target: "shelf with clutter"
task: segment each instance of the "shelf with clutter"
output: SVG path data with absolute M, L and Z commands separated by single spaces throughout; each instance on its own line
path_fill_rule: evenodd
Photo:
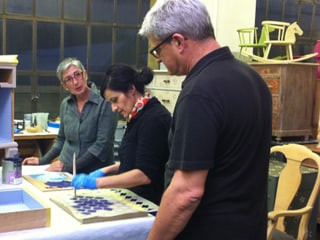
M 312 60 L 319 54 L 315 52 L 306 54 L 302 56 L 295 56 L 293 53 L 293 47 L 296 42 L 296 35 L 300 36 L 304 33 L 296 21 L 292 23 L 269 20 L 265 20 L 261 22 L 260 36 L 258 36 L 258 27 L 248 28 L 240 28 L 237 30 L 239 37 L 239 44 L 240 50 L 237 58 L 248 63 L 260 74 L 267 84 L 272 94 L 273 104 L 273 111 L 272 134 L 276 142 L 283 142 L 284 138 L 291 139 L 290 141 L 294 141 L 301 140 L 307 144 L 318 138 L 314 127 L 314 117 L 317 107 L 314 103 L 317 97 L 315 92 L 316 82 L 316 75 L 318 64 L 311 62 L 307 62 L 304 60 Z M 271 48 L 277 47 L 285 49 L 285 56 L 270 57 Z
M 13 130 L 14 108 L 14 89 L 16 86 L 16 65 L 18 64 L 17 55 L 0 55 L 0 110 L 1 108 L 0 117 L 0 124 L 1 128 L 0 135 L 0 149 L 4 149 L 5 157 L 11 157 L 17 154 L 18 150 L 18 143 L 14 142 L 13 135 Z

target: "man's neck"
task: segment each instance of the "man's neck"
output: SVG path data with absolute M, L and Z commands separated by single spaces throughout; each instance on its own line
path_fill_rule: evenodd
M 194 66 L 195 66 L 198 61 L 211 52 L 212 52 L 222 47 L 220 45 L 216 40 L 212 39 L 207 39 L 203 41 L 190 41 L 189 45 L 190 44 L 191 44 L 189 48 L 190 50 L 188 53 L 188 59 L 186 67 L 188 74 Z

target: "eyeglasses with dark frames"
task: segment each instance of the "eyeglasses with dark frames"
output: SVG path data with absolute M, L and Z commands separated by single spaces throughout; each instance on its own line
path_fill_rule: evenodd
M 73 77 L 71 76 L 66 77 L 64 80 L 62 80 L 63 83 L 68 84 L 72 82 L 73 82 L 74 79 L 78 81 L 83 77 L 83 72 L 81 71 L 77 71 L 73 73 Z
M 161 45 L 164 45 L 162 44 L 167 43 L 171 41 L 172 40 L 172 36 L 174 35 L 170 35 L 149 51 L 150 54 L 156 58 L 159 58 L 160 57 Z

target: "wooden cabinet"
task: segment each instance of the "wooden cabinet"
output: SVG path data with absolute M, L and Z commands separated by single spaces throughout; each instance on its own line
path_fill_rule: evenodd
M 54 143 L 57 136 L 57 134 L 48 133 L 48 134 L 43 133 L 35 134 L 37 133 L 33 134 L 15 134 L 14 137 L 14 141 L 18 143 L 20 157 L 24 158 L 32 156 L 41 157 L 49 151 Z
M 17 153 L 18 149 L 17 148 L 17 143 L 13 139 L 13 126 L 14 90 L 16 86 L 16 66 L 18 62 L 17 60 L 17 56 L 0 56 L 0 127 L 0 149 L 5 150 L 5 156 L 12 156 Z
M 273 104 L 272 129 L 272 135 L 276 137 L 276 140 L 280 141 L 282 137 L 294 137 L 301 136 L 308 140 L 312 134 L 313 103 L 314 99 L 315 80 L 317 65 L 310 63 L 250 63 L 253 67 L 261 75 L 268 85 L 271 91 Z
M 313 115 L 312 125 L 313 133 L 313 137 L 318 139 L 319 142 L 320 138 L 320 127 L 318 130 L 319 125 L 320 105 L 320 78 L 317 78 L 316 80 L 314 94 L 314 98 Z
M 182 81 L 185 79 L 185 76 L 178 76 L 168 75 L 167 71 L 165 70 L 154 70 L 154 78 L 150 85 L 148 85 L 148 90 L 150 91 L 151 95 L 156 96 L 163 105 L 172 113 L 173 113 L 175 104 L 176 104 L 177 99 L 181 90 Z

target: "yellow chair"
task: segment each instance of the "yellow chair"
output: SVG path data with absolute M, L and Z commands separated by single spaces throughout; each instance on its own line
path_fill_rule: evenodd
M 291 24 L 287 22 L 283 22 L 266 20 L 267 21 L 262 21 L 262 26 L 265 27 L 266 31 L 266 39 L 264 43 L 266 44 L 266 50 L 265 50 L 263 58 L 268 59 L 270 51 L 272 46 L 276 45 L 280 46 L 284 46 L 286 51 L 286 56 L 288 60 L 293 60 L 292 45 L 294 45 L 296 41 L 295 33 L 296 35 L 297 33 L 300 37 L 303 33 L 303 32 L 296 22 L 295 22 Z M 275 31 L 275 34 L 271 35 L 269 30 Z
M 258 36 L 257 32 L 258 28 L 256 27 L 251 27 L 247 28 L 243 28 L 237 29 L 238 34 L 239 38 L 239 45 L 240 49 L 238 54 L 238 58 L 241 59 L 243 55 L 246 56 L 246 54 L 242 54 L 246 52 L 247 52 L 248 48 L 253 48 L 251 49 L 257 48 L 257 52 L 259 56 L 263 56 L 266 46 L 265 42 L 264 44 L 265 38 L 265 33 L 264 29 L 262 29 L 260 38 L 258 40 Z
M 300 170 L 303 162 L 308 159 L 308 161 L 313 160 L 316 168 L 320 169 L 320 157 L 305 146 L 296 144 L 287 144 L 289 145 L 277 146 L 271 147 L 271 153 L 280 152 L 285 156 L 286 161 L 286 165 L 281 172 L 279 177 L 278 182 L 274 206 L 274 209 L 268 213 L 268 223 L 267 240 L 276 239 L 272 237 L 274 233 L 284 235 L 289 235 L 285 233 L 284 218 L 287 217 L 300 216 L 300 220 L 297 238 L 299 240 L 307 240 L 309 220 L 316 200 L 319 192 L 320 182 L 320 175 L 318 170 L 317 172 L 317 176 L 310 195 L 304 207 L 300 209 L 288 209 L 298 190 L 302 179 L 302 175 Z

